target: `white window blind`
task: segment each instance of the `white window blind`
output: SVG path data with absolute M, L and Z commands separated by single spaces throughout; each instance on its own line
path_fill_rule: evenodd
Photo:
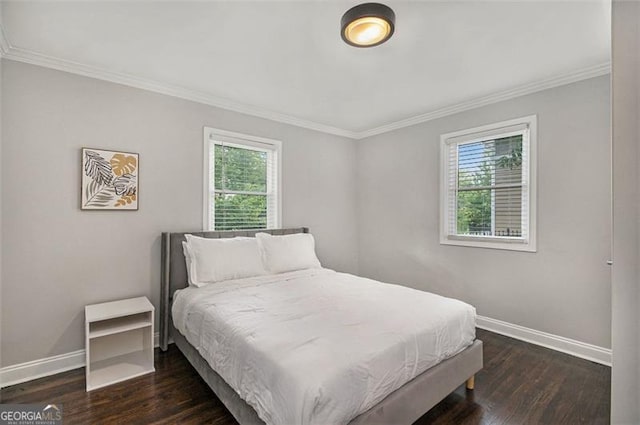
M 207 143 L 208 166 L 205 222 L 207 230 L 236 230 L 278 228 L 280 220 L 279 165 L 280 143 L 276 141 L 218 131 L 210 131 Z
M 441 189 L 443 193 L 441 243 L 522 250 L 536 250 L 532 236 L 532 223 L 535 199 L 532 195 L 532 181 L 531 177 L 532 127 L 535 123 L 535 116 L 523 119 L 450 134 L 442 136 L 443 177 Z

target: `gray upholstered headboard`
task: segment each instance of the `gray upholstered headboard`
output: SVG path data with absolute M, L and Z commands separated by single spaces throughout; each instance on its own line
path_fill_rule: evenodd
M 268 233 L 275 235 L 281 235 L 299 233 L 308 233 L 308 228 L 297 228 L 258 230 L 229 231 L 192 232 L 170 233 L 162 233 L 162 246 L 161 263 L 162 267 L 161 278 L 160 313 L 160 347 L 164 351 L 168 348 L 170 321 L 170 306 L 173 295 L 176 290 L 184 288 L 188 286 L 188 280 L 185 259 L 183 254 L 182 243 L 185 239 L 185 234 L 192 234 L 196 236 L 208 238 L 227 238 L 241 236 L 246 236 L 253 237 L 257 233 L 261 232 Z

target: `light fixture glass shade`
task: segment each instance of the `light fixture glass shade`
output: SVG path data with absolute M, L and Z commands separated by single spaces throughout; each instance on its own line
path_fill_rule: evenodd
M 341 35 L 344 41 L 352 46 L 361 47 L 372 47 L 383 43 L 390 38 L 394 31 L 395 21 L 395 14 L 388 6 L 377 3 L 366 3 L 354 7 L 346 12 L 342 17 L 341 28 Z

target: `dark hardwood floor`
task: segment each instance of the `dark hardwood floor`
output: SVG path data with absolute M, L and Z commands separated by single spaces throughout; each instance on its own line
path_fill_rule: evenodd
M 484 369 L 476 375 L 475 390 L 467 392 L 463 385 L 417 421 L 418 425 L 437 424 L 609 424 L 610 406 L 610 368 L 486 331 L 478 330 L 478 336 L 484 343 Z M 0 391 L 1 403 L 62 403 L 65 424 L 210 424 L 229 425 L 237 423 L 173 344 L 167 353 L 156 351 L 156 373 L 88 393 L 84 390 L 84 368 L 6 388 Z

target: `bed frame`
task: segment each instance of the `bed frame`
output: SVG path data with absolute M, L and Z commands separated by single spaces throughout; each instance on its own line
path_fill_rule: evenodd
M 165 352 L 171 339 L 200 375 L 241 425 L 265 425 L 253 408 L 246 403 L 208 364 L 192 345 L 174 327 L 171 318 L 171 303 L 174 292 L 188 286 L 186 266 L 181 243 L 185 240 L 185 233 L 208 238 L 226 238 L 240 236 L 255 236 L 259 231 L 277 235 L 308 233 L 308 228 L 290 228 L 269 230 L 162 233 L 162 275 L 160 309 L 160 348 Z M 473 390 L 475 373 L 482 369 L 483 363 L 482 341 L 476 339 L 473 344 L 458 354 L 427 370 L 392 393 L 370 409 L 351 420 L 348 425 L 381 424 L 410 425 L 466 381 L 467 390 Z

